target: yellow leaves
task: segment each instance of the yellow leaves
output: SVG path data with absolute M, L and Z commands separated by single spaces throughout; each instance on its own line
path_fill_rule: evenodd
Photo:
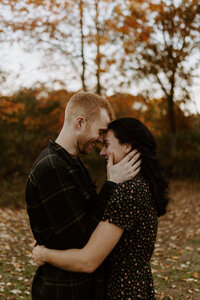
M 104 35 L 100 37 L 99 42 L 99 46 L 104 45 L 110 41 L 111 40 L 107 37 L 109 36 Z
M 20 299 L 18 298 L 29 299 L 30 297 L 30 286 L 32 281 L 34 268 L 31 266 L 29 257 L 26 257 L 26 251 L 31 250 L 30 243 L 33 239 L 29 227 L 27 215 L 25 210 L 13 210 L 5 208 L 4 209 L 0 208 L 0 241 L 1 239 L 0 248 L 0 262 L 1 260 L 0 269 L 1 273 L 0 276 L 0 299 Z M 5 247 L 9 243 L 11 247 Z M 29 272 L 25 273 L 25 268 Z
M 124 117 L 130 117 L 139 118 L 142 122 L 141 118 L 142 119 L 141 113 L 144 107 L 144 104 L 142 98 L 139 96 L 134 96 L 130 94 L 126 93 L 120 93 L 109 97 L 108 98 L 112 106 L 114 111 L 117 118 Z
M 16 123 L 18 119 L 16 116 L 21 113 L 25 110 L 25 106 L 24 103 L 17 102 L 17 103 L 8 97 L 1 97 L 0 100 L 0 110 L 1 120 L 5 121 L 9 121 L 9 123 Z
M 157 273 L 157 270 L 153 268 L 151 269 L 152 273 L 152 274 Z
M 156 252 L 160 251 L 158 252 L 163 251 L 164 251 L 164 249 L 159 247 L 156 247 L 155 250 Z
M 194 249 L 192 247 L 188 246 L 185 248 L 185 250 L 190 251 L 194 251 Z
M 39 124 L 37 124 L 36 120 L 33 119 L 29 117 L 25 117 L 23 124 L 27 127 L 28 130 L 38 129 L 39 128 Z
M 179 258 L 178 256 L 172 256 L 171 259 L 176 261 L 180 259 Z
M 24 12 L 28 13 L 28 9 L 25 7 L 23 7 L 19 9 L 19 12 Z
M 162 9 L 162 5 L 155 4 L 150 2 L 149 5 L 150 10 L 153 12 L 157 11 L 155 12 L 157 12 L 161 10 Z
M 115 11 L 117 15 L 120 15 L 122 12 L 122 8 L 120 4 L 119 4 L 115 6 Z
M 14 289 L 10 291 L 11 293 L 15 294 L 15 295 L 23 293 L 18 289 Z
M 130 27 L 128 25 L 124 24 L 124 25 L 119 27 L 118 30 L 120 32 L 124 34 L 129 34 L 130 32 Z
M 169 277 L 165 276 L 163 276 L 162 279 L 166 281 L 168 281 Z
M 11 286 L 11 282 L 7 282 L 6 285 L 7 287 Z
M 116 60 L 114 59 L 107 59 L 106 63 L 108 64 L 106 65 L 110 65 L 108 66 L 115 64 L 116 62 Z
M 183 281 L 190 282 L 197 282 L 199 281 L 195 278 L 189 277 L 191 278 L 182 278 Z
M 197 278 L 198 280 L 199 276 L 198 272 L 194 272 L 192 275 L 192 277 Z
M 198 204 L 200 183 L 188 183 L 179 181 L 170 185 L 171 195 L 174 201 L 170 203 L 170 208 L 168 213 L 159 220 L 158 234 L 154 252 L 151 262 L 155 285 L 157 292 L 156 298 L 161 299 L 175 299 L 181 297 L 181 299 L 198 299 L 199 292 L 200 292 L 198 284 L 199 278 L 198 266 L 199 262 L 199 230 L 199 219 L 193 217 L 200 214 L 200 207 Z M 187 233 L 191 232 L 195 233 L 192 239 Z
M 72 95 L 72 93 L 68 93 L 64 90 L 48 92 L 46 92 L 39 90 L 33 91 L 25 91 L 21 94 L 15 97 L 0 97 L 0 118 L 2 122 L 8 125 L 16 124 L 25 130 L 31 131 L 38 130 L 43 130 L 46 132 L 46 136 L 48 136 L 48 132 L 58 132 L 63 122 L 63 113 L 68 100 Z
M 20 263 L 16 263 L 15 265 L 14 263 L 14 266 L 16 269 L 20 269 L 21 268 L 21 264 Z
M 126 55 L 130 54 L 135 52 L 136 48 L 136 45 L 128 40 L 127 40 L 123 42 L 123 45 Z

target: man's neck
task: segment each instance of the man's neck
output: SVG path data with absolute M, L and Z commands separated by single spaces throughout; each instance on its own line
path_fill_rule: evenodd
M 67 130 L 63 128 L 62 129 L 60 133 L 55 141 L 58 144 L 66 150 L 73 158 L 77 158 L 79 153 L 75 145 L 74 135 L 70 134 L 70 131 Z

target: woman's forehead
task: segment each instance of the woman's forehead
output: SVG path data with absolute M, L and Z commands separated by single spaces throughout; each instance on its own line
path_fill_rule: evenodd
M 117 139 L 116 138 L 114 135 L 113 131 L 110 129 L 106 131 L 104 139 L 107 140 Z

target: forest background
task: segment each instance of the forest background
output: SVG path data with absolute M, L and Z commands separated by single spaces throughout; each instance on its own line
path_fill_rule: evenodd
M 147 125 L 154 134 L 158 142 L 158 154 L 165 168 L 168 178 L 200 178 L 200 116 L 198 108 L 191 110 L 190 105 L 199 89 L 200 75 L 199 69 L 200 63 L 200 4 L 198 0 L 158 0 L 152 1 L 144 0 L 81 0 L 75 1 L 45 0 L 0 0 L 0 36 L 1 50 L 18 45 L 25 52 L 41 56 L 40 64 L 34 68 L 34 62 L 29 62 L 33 70 L 37 69 L 38 79 L 29 86 L 24 85 L 23 69 L 10 72 L 9 62 L 5 63 L 1 54 L 0 73 L 0 180 L 1 189 L 0 205 L 24 207 L 24 187 L 32 164 L 42 150 L 46 147 L 48 140 L 56 138 L 63 124 L 64 110 L 67 102 L 74 93 L 83 90 L 97 93 L 107 97 L 111 104 L 117 117 L 131 116 L 139 119 Z M 82 157 L 99 187 L 105 177 L 105 163 L 99 157 L 99 150 L 97 147 L 89 157 Z M 33 76 L 31 72 L 27 75 L 30 79 Z M 39 75 L 45 74 L 45 79 Z
M 33 163 L 50 139 L 55 139 L 63 124 L 65 106 L 72 95 L 80 91 L 94 92 L 107 97 L 111 104 L 117 117 L 131 116 L 139 119 L 147 125 L 155 136 L 158 143 L 158 155 L 164 166 L 170 185 L 170 201 L 167 214 L 159 219 L 158 233 L 154 253 L 151 262 L 157 300 L 195 300 L 200 299 L 199 277 L 200 271 L 199 261 L 200 245 L 200 121 L 200 0 L 0 0 L 0 299 L 7 300 L 30 299 L 32 279 L 36 269 L 31 258 L 33 239 L 25 206 L 24 192 L 28 174 Z M 82 157 L 98 187 L 105 179 L 105 161 L 99 158 L 99 148 L 95 148 L 91 155 Z

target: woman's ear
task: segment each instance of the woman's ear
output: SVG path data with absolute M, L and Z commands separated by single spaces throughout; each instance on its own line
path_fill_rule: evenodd
M 125 149 L 126 153 L 129 153 L 132 149 L 132 147 L 130 143 L 125 143 Z

